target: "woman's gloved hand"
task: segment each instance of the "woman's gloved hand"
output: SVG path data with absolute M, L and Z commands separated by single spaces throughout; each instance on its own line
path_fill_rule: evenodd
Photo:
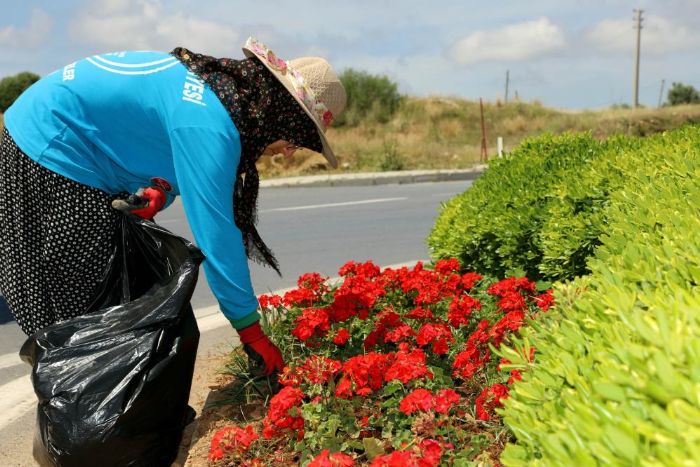
M 125 200 L 118 199 L 112 202 L 112 207 L 123 212 L 133 214 L 145 219 L 152 220 L 155 215 L 163 208 L 167 200 L 165 192 L 161 187 L 148 187 L 140 188 L 135 194 L 131 195 Z
M 270 341 L 261 329 L 259 321 L 247 327 L 239 330 L 237 330 L 238 334 L 251 363 L 264 370 L 264 375 L 269 376 L 276 372 L 278 373 L 282 372 L 284 365 L 282 355 L 278 347 Z

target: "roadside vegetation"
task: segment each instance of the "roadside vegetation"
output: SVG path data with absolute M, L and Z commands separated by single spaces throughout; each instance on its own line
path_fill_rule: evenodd
M 397 465 L 436 467 L 459 465 L 696 465 L 700 460 L 696 442 L 700 438 L 699 369 L 700 200 L 700 126 L 688 126 L 647 137 L 625 136 L 597 139 L 590 134 L 544 135 L 528 139 L 509 155 L 493 163 L 473 187 L 444 206 L 429 240 L 436 262 L 432 265 L 382 271 L 371 263 L 343 265 L 341 284 L 329 284 L 316 273 L 299 277 L 299 288 L 280 296 L 261 296 L 261 309 L 267 330 L 284 354 L 288 367 L 280 380 L 284 388 L 274 396 L 248 373 L 240 348 L 232 354 L 228 390 L 234 407 L 247 403 L 264 407 L 256 416 L 222 420 L 208 433 L 209 459 L 217 465 L 267 466 L 274 465 L 385 467 Z
M 410 98 L 404 99 L 394 114 L 384 123 L 370 119 L 357 124 L 332 127 L 329 131 L 329 138 L 339 160 L 339 168 L 334 171 L 327 166 L 321 156 L 309 151 L 300 151 L 292 161 L 279 157 L 263 160 L 260 165 L 262 177 L 290 176 L 308 174 L 400 170 L 468 168 L 479 163 L 481 143 L 480 110 L 478 102 L 452 98 Z M 552 109 L 535 102 L 510 102 L 506 105 L 496 102 L 484 102 L 484 108 L 489 160 L 496 157 L 496 139 L 503 136 L 505 151 L 511 151 L 527 138 L 545 133 L 560 134 L 567 132 L 590 132 L 593 138 L 600 139 L 613 135 L 644 136 L 676 128 L 687 123 L 700 123 L 700 104 L 691 104 L 665 107 L 658 109 L 628 109 L 620 108 L 595 111 L 572 111 Z
M 531 277 L 554 281 L 556 307 L 528 327 L 523 328 L 512 353 L 503 352 L 524 378 L 510 392 L 501 414 L 517 440 L 507 446 L 500 460 L 506 465 L 689 465 L 699 462 L 700 408 L 695 390 L 700 382 L 699 364 L 700 306 L 697 295 L 700 282 L 700 192 L 696 177 L 700 171 L 700 126 L 687 127 L 645 138 L 618 137 L 597 142 L 588 135 L 545 136 L 527 141 L 507 158 L 493 164 L 473 188 L 446 204 L 428 241 L 437 257 L 458 257 L 468 269 L 493 274 L 526 271 Z M 533 362 L 517 356 L 534 347 L 536 351 Z

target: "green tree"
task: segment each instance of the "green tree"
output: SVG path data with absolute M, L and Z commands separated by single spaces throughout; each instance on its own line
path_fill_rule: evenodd
M 338 119 L 337 124 L 356 125 L 362 121 L 386 123 L 399 107 L 402 101 L 402 97 L 398 91 L 398 85 L 386 76 L 382 75 L 374 75 L 350 68 L 343 71 L 339 77 L 346 91 L 348 100 L 346 110 Z
M 667 101 L 668 105 L 676 105 L 700 103 L 700 93 L 691 85 L 685 85 L 679 82 L 674 82 L 668 92 Z
M 19 96 L 21 93 L 41 78 L 37 75 L 30 72 L 22 72 L 12 76 L 6 77 L 0 80 L 0 112 L 5 112 Z

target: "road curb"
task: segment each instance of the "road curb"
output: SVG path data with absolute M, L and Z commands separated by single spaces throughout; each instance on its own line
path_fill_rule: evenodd
M 469 169 L 437 170 L 393 171 L 388 172 L 341 174 L 334 174 L 279 178 L 260 181 L 260 187 L 265 188 L 315 187 L 354 186 L 364 186 L 390 184 L 400 184 L 468 180 L 473 180 L 479 177 L 486 169 L 487 165 L 479 165 Z

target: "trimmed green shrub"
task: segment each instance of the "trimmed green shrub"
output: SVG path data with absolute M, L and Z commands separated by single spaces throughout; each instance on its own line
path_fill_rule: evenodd
M 606 227 L 594 256 L 587 262 L 592 274 L 556 288 L 557 307 L 538 319 L 531 331 L 526 331 L 514 350 L 502 352 L 523 374 L 523 381 L 514 385 L 502 413 L 518 442 L 507 446 L 501 458 L 505 465 L 698 465 L 700 461 L 700 187 L 700 128 L 690 127 L 645 140 L 639 150 L 627 152 L 619 168 L 625 183 L 611 194 L 605 210 Z M 523 358 L 531 345 L 537 349 L 532 364 Z
M 4 113 L 20 95 L 25 90 L 41 78 L 37 75 L 29 72 L 22 72 L 12 76 L 3 78 L 0 82 L 0 112 Z
M 444 204 L 428 241 L 433 256 L 437 258 L 459 257 L 465 269 L 500 277 L 517 270 L 537 280 L 559 279 L 586 272 L 585 263 L 578 259 L 591 255 L 599 232 L 578 231 L 587 224 L 585 217 L 599 210 L 605 196 L 588 193 L 583 186 L 570 188 L 567 184 L 581 177 L 591 163 L 608 150 L 615 150 L 625 145 L 626 140 L 619 138 L 603 141 L 594 140 L 589 134 L 565 134 L 560 136 L 545 135 L 526 140 L 508 157 L 495 160 L 469 190 Z M 568 245 L 562 248 L 556 233 L 561 231 L 560 222 L 568 222 L 579 238 L 570 240 Z M 547 262 L 547 269 L 540 271 L 540 263 Z M 571 212 L 578 214 L 579 220 L 570 216 Z M 547 253 L 546 248 L 554 249 L 552 253 Z M 552 254 L 552 258 L 545 258 L 545 254 Z M 543 227 L 547 233 L 542 236 Z

